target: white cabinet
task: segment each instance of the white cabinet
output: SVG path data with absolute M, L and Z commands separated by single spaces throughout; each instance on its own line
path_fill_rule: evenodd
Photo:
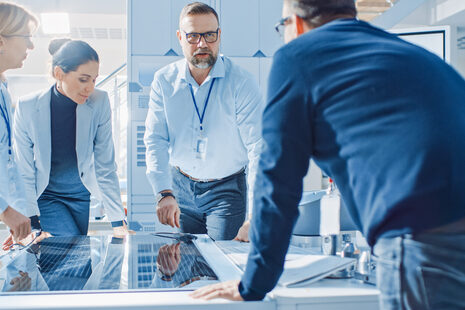
M 145 195 L 149 196 L 153 199 L 154 195 L 151 187 L 147 179 L 146 174 L 146 163 L 145 156 L 146 148 L 143 139 L 145 131 L 145 125 L 144 121 L 131 122 L 131 133 L 132 137 L 131 142 L 133 142 L 127 145 L 131 148 L 131 155 L 132 159 L 130 164 L 131 166 L 130 174 L 131 180 L 131 195 L 127 197 L 132 203 L 133 195 Z
M 260 70 L 259 59 L 261 58 L 247 57 L 229 57 L 230 60 L 252 74 L 255 78 L 257 84 L 259 84 L 260 78 Z
M 283 45 L 283 41 L 278 34 L 275 29 L 276 22 L 277 24 L 282 16 L 282 0 L 259 0 L 259 48 L 262 53 L 267 57 L 271 57 L 278 48 Z
M 170 16 L 170 1 L 164 0 L 136 0 L 129 2 L 128 13 L 129 43 L 130 55 L 163 55 L 169 51 L 171 43 L 169 34 Z
M 272 59 L 271 57 L 267 57 L 265 58 L 260 58 L 260 88 L 262 92 L 264 95 L 265 101 L 267 97 L 268 79 L 271 68 L 272 63 Z
M 259 22 L 258 18 L 259 14 L 259 4 L 258 0 L 223 0 L 219 2 L 220 16 L 220 21 L 222 32 L 222 39 L 221 50 L 224 55 L 229 56 L 235 56 L 252 57 L 259 49 Z

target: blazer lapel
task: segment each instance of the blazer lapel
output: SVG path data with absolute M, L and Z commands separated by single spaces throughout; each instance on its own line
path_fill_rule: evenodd
M 85 160 L 88 148 L 93 146 L 93 140 L 91 137 L 91 127 L 93 115 L 93 109 L 88 102 L 78 105 L 76 113 L 76 151 L 79 168 L 81 165 L 83 160 Z
M 34 128 L 36 129 L 35 135 L 37 140 L 36 146 L 38 147 L 38 153 L 41 157 L 40 160 L 44 165 L 44 167 L 47 167 L 46 171 L 50 171 L 51 161 L 51 110 L 50 106 L 51 98 L 51 89 L 48 90 L 39 95 L 36 105 L 37 109 L 37 121 L 34 123 L 38 125 Z

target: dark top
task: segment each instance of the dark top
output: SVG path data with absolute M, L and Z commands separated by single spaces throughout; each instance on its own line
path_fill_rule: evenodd
M 86 200 L 90 200 L 90 193 L 81 181 L 77 164 L 76 141 L 76 115 L 77 103 L 59 92 L 54 85 L 51 94 L 51 144 L 52 148 L 51 159 L 51 168 L 49 182 L 47 187 L 42 194 L 43 197 L 52 197 L 59 196 L 63 198 Z M 123 226 L 123 221 L 111 221 L 112 227 L 116 227 Z
M 77 103 L 59 92 L 54 85 L 51 95 L 51 166 L 49 184 L 42 195 L 52 196 L 57 195 L 61 197 L 77 198 L 80 197 L 89 197 L 90 193 L 83 184 L 80 178 L 77 164 L 76 143 L 76 113 Z
M 309 159 L 313 158 L 323 171 L 334 179 L 354 221 L 372 246 L 381 237 L 392 237 L 407 233 L 418 232 L 450 223 L 465 217 L 465 80 L 438 57 L 391 34 L 356 19 L 337 20 L 304 34 L 278 50 L 274 57 L 268 88 L 268 97 L 263 122 L 264 151 L 261 156 L 255 194 L 254 212 L 250 232 L 252 247 L 246 270 L 239 288 L 242 297 L 247 300 L 261 299 L 277 282 L 282 271 L 285 256 L 292 230 L 298 214 L 297 206 L 302 194 L 302 180 L 308 169 Z

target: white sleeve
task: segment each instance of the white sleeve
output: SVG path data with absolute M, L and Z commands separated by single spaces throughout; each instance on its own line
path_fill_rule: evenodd
M 171 173 L 169 167 L 169 145 L 170 147 L 168 128 L 166 120 L 162 91 L 157 78 L 157 73 L 151 87 L 149 107 L 145 124 L 146 128 L 144 139 L 146 147 L 146 161 L 147 167 L 146 174 L 155 195 L 162 190 L 172 189 L 172 184 Z
M 249 162 L 247 172 L 248 194 L 248 206 L 247 211 L 249 219 L 253 209 L 253 197 L 255 181 L 258 167 L 258 163 L 263 144 L 262 135 L 262 116 L 264 108 L 264 101 L 257 84 L 254 78 L 250 75 L 245 78 L 237 90 L 236 119 L 241 137 L 247 149 Z
M 16 163 L 18 163 L 18 168 L 24 187 L 26 201 L 24 207 L 26 216 L 40 215 L 40 213 L 37 202 L 37 198 L 35 168 L 33 146 L 33 144 L 31 140 L 27 129 L 29 120 L 24 114 L 22 107 L 21 100 L 15 110 L 13 129 L 14 145 L 14 154 Z

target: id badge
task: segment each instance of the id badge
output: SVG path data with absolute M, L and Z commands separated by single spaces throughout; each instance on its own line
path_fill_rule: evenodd
M 206 137 L 200 136 L 197 138 L 196 145 L 196 158 L 198 159 L 205 160 L 206 158 L 206 154 L 207 150 L 208 138 Z

